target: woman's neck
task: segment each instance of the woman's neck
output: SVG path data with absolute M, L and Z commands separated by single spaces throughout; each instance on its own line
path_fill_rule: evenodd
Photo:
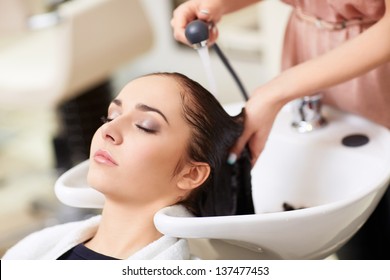
M 120 259 L 125 259 L 127 258 L 147 245 L 161 237 L 163 235 L 154 227 L 153 218 L 156 211 L 151 207 L 145 207 L 131 208 L 107 202 L 103 210 L 101 222 L 94 237 L 85 244 L 89 248 L 99 253 Z

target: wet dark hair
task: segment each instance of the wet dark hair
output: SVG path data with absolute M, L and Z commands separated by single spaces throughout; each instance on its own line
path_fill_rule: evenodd
M 200 186 L 195 189 L 180 203 L 196 216 L 208 215 L 202 208 L 210 193 L 214 191 L 216 181 L 218 176 L 228 176 L 228 174 L 220 174 L 223 166 L 227 161 L 229 150 L 243 131 L 244 116 L 243 112 L 237 116 L 230 116 L 224 109 L 216 98 L 205 88 L 195 81 L 180 73 L 168 73 L 164 72 L 160 73 L 149 74 L 172 78 L 180 85 L 181 89 L 180 93 L 182 100 L 183 117 L 192 128 L 192 134 L 187 149 L 187 155 L 182 159 L 187 161 L 204 162 L 210 165 L 211 171 L 210 175 L 206 181 Z M 180 171 L 180 163 L 179 165 L 176 171 Z

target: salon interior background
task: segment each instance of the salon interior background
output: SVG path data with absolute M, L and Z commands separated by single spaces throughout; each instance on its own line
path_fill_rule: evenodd
M 53 185 L 60 172 L 57 168 L 59 159 L 53 144 L 53 139 L 59 128 L 58 109 L 43 109 L 23 104 L 23 106 L 11 106 L 0 91 L 0 255 L 10 246 L 27 234 L 43 227 L 57 223 L 82 218 L 91 212 L 70 208 L 59 204 L 54 196 Z M 262 3 L 225 17 L 219 25 L 220 35 L 218 43 L 230 60 L 249 92 L 263 82 L 269 79 L 279 72 L 280 53 L 284 28 L 290 9 L 276 0 Z M 122 64 L 110 74 L 109 85 L 115 94 L 127 81 L 144 73 L 160 71 L 171 71 L 182 72 L 207 87 L 207 78 L 200 60 L 195 50 L 174 41 L 170 24 L 171 12 L 181 1 L 162 0 L 164 1 L 141 0 L 152 29 L 153 44 L 149 50 Z M 44 13 L 48 11 L 44 0 L 0 0 L 0 64 L 8 59 L 3 54 L 12 47 L 22 49 L 30 46 L 17 44 L 35 32 L 45 32 L 45 30 L 31 30 L 19 24 L 27 18 L 26 10 L 18 14 L 17 6 L 29 7 L 31 13 Z M 216 79 L 219 99 L 222 103 L 241 101 L 241 96 L 236 85 L 218 57 L 211 53 L 212 67 Z M 72 5 L 81 4 L 92 0 L 68 0 Z M 135 22 L 126 28 L 139 28 L 139 23 Z M 25 81 L 20 77 L 12 77 L 19 80 L 21 87 Z M 31 63 L 37 63 L 32 56 Z M 27 103 L 22 97 L 20 103 Z M 6 69 L 0 65 L 1 72 Z M 39 67 L 34 71 L 40 71 Z M 13 22 L 18 19 L 22 21 Z

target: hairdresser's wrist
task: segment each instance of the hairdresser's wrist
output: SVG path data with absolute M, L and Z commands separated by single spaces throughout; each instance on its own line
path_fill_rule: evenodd
M 276 79 L 268 83 L 255 89 L 247 104 L 248 108 L 247 110 L 256 110 L 256 108 L 264 108 L 264 106 L 270 107 L 269 109 L 273 108 L 273 111 L 279 111 L 285 104 L 294 99 L 289 92 L 287 88 L 285 89 L 282 83 L 279 83 Z

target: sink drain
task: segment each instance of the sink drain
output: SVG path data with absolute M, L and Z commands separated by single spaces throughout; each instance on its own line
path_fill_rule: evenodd
M 365 145 L 369 142 L 369 137 L 363 134 L 354 134 L 352 135 L 345 136 L 342 140 L 342 144 L 345 146 L 350 147 L 359 147 Z

